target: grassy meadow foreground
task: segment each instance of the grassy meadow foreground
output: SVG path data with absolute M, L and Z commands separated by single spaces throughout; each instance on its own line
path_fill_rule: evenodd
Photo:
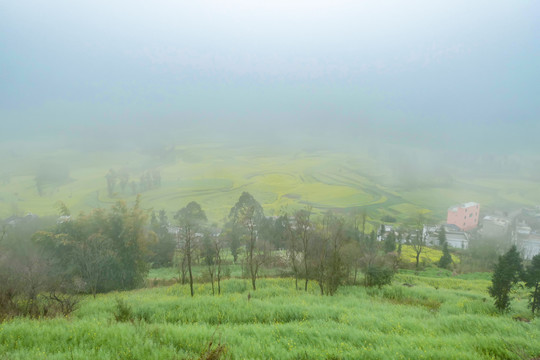
M 334 297 L 321 296 L 315 283 L 311 282 L 307 293 L 295 290 L 293 279 L 260 279 L 257 292 L 250 291 L 248 280 L 230 279 L 223 282 L 221 296 L 212 296 L 210 284 L 197 285 L 194 298 L 189 297 L 189 286 L 179 284 L 168 287 L 160 287 L 86 297 L 71 317 L 35 320 L 16 318 L 0 324 L 0 359 L 198 359 L 207 349 L 211 341 L 213 350 L 220 344 L 226 348 L 225 358 L 238 359 L 530 359 L 540 356 L 540 319 L 531 319 L 524 289 L 516 293 L 511 313 L 499 315 L 487 293 L 489 274 L 470 274 L 452 277 L 448 271 L 434 269 L 416 275 L 411 271 L 398 274 L 391 285 L 380 289 L 357 286 L 342 286 Z M 125 305 L 123 314 L 118 311 L 119 301 Z

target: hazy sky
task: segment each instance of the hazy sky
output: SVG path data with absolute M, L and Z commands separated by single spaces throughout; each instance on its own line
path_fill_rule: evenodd
M 323 134 L 328 132 L 351 139 L 367 134 L 391 141 L 406 139 L 426 144 L 460 144 L 480 140 L 492 147 L 531 149 L 537 145 L 540 126 L 540 1 L 292 1 L 198 1 L 32 1 L 0 1 L 0 139 L 18 136 L 23 128 L 34 134 L 97 134 L 152 129 L 165 134 L 180 131 L 191 134 L 205 127 L 212 134 L 265 133 L 304 132 L 308 134 Z

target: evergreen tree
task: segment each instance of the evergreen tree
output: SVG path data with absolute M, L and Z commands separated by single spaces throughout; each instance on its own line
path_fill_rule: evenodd
M 532 288 L 531 296 L 530 300 L 530 304 L 533 315 L 534 315 L 536 310 L 540 308 L 540 254 L 538 254 L 533 257 L 531 264 L 528 267 L 524 276 L 527 287 Z
M 447 269 L 453 261 L 450 253 L 448 249 L 448 245 L 446 241 L 444 241 L 443 244 L 443 254 L 440 259 L 438 265 L 440 268 L 444 268 Z
M 499 256 L 499 260 L 495 267 L 492 279 L 492 284 L 488 289 L 489 293 L 495 300 L 495 305 L 499 311 L 503 312 L 508 310 L 510 306 L 510 293 L 514 284 L 515 284 L 519 281 L 522 270 L 522 264 L 520 256 L 515 245 L 513 245 L 508 252 L 501 256 Z
M 447 240 L 446 235 L 446 230 L 444 224 L 440 229 L 438 234 L 438 238 L 439 246 L 443 247 Z
M 392 230 L 390 231 L 389 231 L 385 239 L 384 240 L 384 249 L 386 253 L 394 252 L 396 249 L 396 243 L 395 234 L 393 230 Z

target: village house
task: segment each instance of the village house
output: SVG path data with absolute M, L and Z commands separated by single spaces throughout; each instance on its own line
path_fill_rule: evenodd
M 446 235 L 446 241 L 449 247 L 461 249 L 466 249 L 469 247 L 469 243 L 470 239 L 467 233 L 458 229 L 453 225 L 442 225 L 436 226 L 425 227 L 423 231 L 427 233 L 426 241 L 428 245 L 436 246 L 440 246 L 439 239 L 439 233 L 442 227 L 444 226 Z
M 535 255 L 540 254 L 540 234 L 533 232 L 525 239 L 520 240 L 518 243 L 518 248 L 523 258 L 527 260 L 531 260 Z
M 460 230 L 464 231 L 468 231 L 473 229 L 478 226 L 478 222 L 480 209 L 480 204 L 473 202 L 466 203 L 450 207 L 447 213 L 447 224 L 452 224 L 457 226 Z
M 490 215 L 483 217 L 482 224 L 481 234 L 483 238 L 500 238 L 508 234 L 510 223 L 508 219 L 502 217 L 498 217 Z

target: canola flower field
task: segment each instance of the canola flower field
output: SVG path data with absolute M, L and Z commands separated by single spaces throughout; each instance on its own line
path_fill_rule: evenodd
M 319 214 L 329 209 L 341 212 L 367 211 L 371 219 L 377 222 L 386 214 L 402 222 L 420 212 L 430 212 L 433 219 L 444 218 L 448 207 L 458 202 L 477 201 L 484 207 L 518 204 L 526 206 L 540 203 L 540 189 L 533 181 L 492 178 L 456 179 L 450 184 L 405 188 L 400 185 L 399 173 L 390 167 L 385 167 L 367 155 L 316 150 L 309 151 L 279 152 L 252 147 L 234 149 L 202 144 L 195 146 L 177 147 L 165 158 L 136 153 L 113 153 L 107 152 L 75 153 L 69 151 L 44 152 L 31 161 L 21 162 L 15 158 L 5 157 L 3 170 L 10 172 L 9 180 L 0 182 L 0 218 L 30 212 L 40 215 L 56 215 L 58 201 L 64 202 L 74 213 L 108 205 L 120 199 L 132 201 L 136 198 L 129 185 L 122 190 L 117 183 L 113 196 L 109 198 L 105 176 L 110 169 L 128 173 L 130 181 L 137 182 L 141 174 L 150 171 L 159 171 L 162 185 L 141 192 L 143 206 L 148 209 L 164 209 L 172 214 L 191 201 L 199 202 L 212 222 L 222 222 L 243 191 L 248 191 L 262 204 L 267 215 L 277 215 L 310 205 Z M 60 184 L 44 184 L 41 197 L 36 191 L 35 173 L 40 164 L 55 164 L 69 172 L 69 179 Z

